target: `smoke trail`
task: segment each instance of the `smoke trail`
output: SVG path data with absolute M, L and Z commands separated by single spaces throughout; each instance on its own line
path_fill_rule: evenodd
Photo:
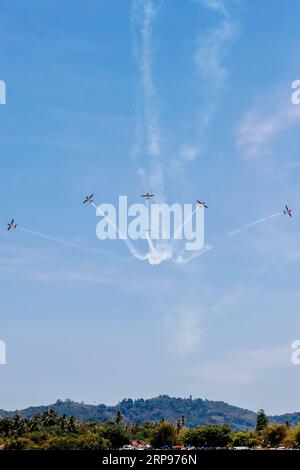
M 235 235 L 241 232 L 242 229 L 238 228 L 234 230 L 228 232 L 225 236 L 230 237 Z
M 151 238 L 149 237 L 148 230 L 146 232 L 146 238 L 148 242 L 149 248 L 152 253 L 156 252 L 156 250 L 153 244 L 153 242 Z
M 225 238 L 230 238 L 240 233 L 253 227 L 266 222 L 282 215 L 284 213 L 280 212 L 279 212 L 263 218 L 261 218 L 253 222 L 246 224 L 239 228 L 237 228 L 226 233 L 222 238 L 227 237 Z M 185 264 L 189 262 L 193 259 L 202 255 L 213 249 L 213 247 L 209 245 L 206 245 L 204 249 L 191 255 L 187 257 L 185 259 L 183 255 L 179 255 L 174 261 L 175 263 L 180 264 Z
M 158 99 L 154 83 L 152 70 L 153 66 L 153 22 L 155 18 L 157 5 L 151 0 L 132 0 L 131 23 L 134 49 L 138 64 L 140 73 L 140 85 L 137 103 L 138 108 L 136 129 L 136 141 L 134 145 L 133 156 L 140 157 L 143 149 L 149 159 L 147 168 L 138 168 L 139 175 L 142 179 L 143 186 L 152 191 L 154 189 L 160 201 L 164 201 L 164 174 L 163 161 L 162 140 L 159 123 Z M 150 264 L 158 264 L 163 261 L 172 257 L 172 248 L 159 240 L 154 244 L 147 231 L 146 239 L 149 247 L 149 251 L 146 255 L 142 255 L 143 259 L 147 259 Z
M 18 225 L 17 228 L 17 229 L 32 235 L 37 236 L 44 239 L 49 240 L 58 244 L 72 248 L 78 248 L 74 243 L 65 241 L 62 239 L 54 237 L 44 234 L 40 232 L 35 231 L 22 227 Z
M 192 213 L 187 217 L 184 220 L 182 224 L 175 233 L 174 236 L 174 240 L 172 241 L 176 241 L 177 237 L 180 235 L 186 224 L 194 215 L 198 209 L 198 207 L 196 207 Z
M 131 258 L 124 258 L 116 256 L 115 254 L 106 250 L 99 250 L 93 249 L 71 242 L 39 232 L 31 230 L 27 228 L 17 225 L 16 229 L 24 232 L 38 237 L 58 244 L 69 248 L 73 248 L 81 251 L 87 253 L 98 255 L 104 255 L 112 257 L 117 260 L 126 262 L 131 260 Z
M 184 264 L 188 263 L 193 259 L 197 257 L 201 256 L 209 251 L 213 249 L 213 247 L 209 245 L 206 245 L 202 250 L 195 253 L 186 258 L 185 258 L 181 255 L 180 255 L 173 261 L 177 264 Z
M 279 212 L 277 213 L 270 216 L 269 215 L 269 219 L 272 219 L 277 217 L 283 214 L 281 213 L 283 212 Z
M 134 153 L 137 157 L 141 152 L 141 148 L 144 141 L 146 148 L 146 152 L 151 159 L 149 171 L 140 168 L 140 174 L 147 177 L 147 184 L 151 190 L 153 187 L 163 198 L 164 188 L 164 181 L 163 166 L 161 161 L 162 153 L 162 141 L 159 126 L 159 114 L 157 110 L 157 96 L 152 74 L 152 62 L 153 58 L 152 47 L 152 43 L 153 21 L 155 17 L 156 11 L 152 0 L 133 0 L 132 5 L 131 23 L 134 39 L 134 47 L 138 63 L 141 76 L 140 88 L 138 102 L 139 115 L 137 118 L 137 141 L 135 145 Z
M 108 223 L 114 230 L 117 233 L 118 237 L 124 241 L 130 252 L 134 257 L 140 260 L 144 260 L 146 255 L 143 255 L 139 253 L 128 239 L 126 234 L 122 234 L 116 225 L 110 219 L 110 218 L 105 215 L 98 206 L 96 206 L 92 201 L 91 204 L 96 210 L 96 214 L 103 216 Z
M 175 233 L 172 241 L 172 245 L 174 248 L 174 245 L 178 242 L 177 238 L 182 232 L 186 224 L 194 215 L 198 209 L 198 207 L 197 205 L 193 212 L 192 210 L 190 215 L 184 219 L 182 224 L 181 225 Z M 178 254 L 176 258 L 173 261 L 178 264 L 186 262 L 183 256 L 183 249 L 180 254 Z
M 147 200 L 147 224 L 146 237 L 148 242 L 149 248 L 152 253 L 155 253 L 156 251 L 152 240 L 150 236 L 149 238 L 150 225 L 150 221 L 149 206 L 149 200 Z
M 251 223 L 245 225 L 244 228 L 245 229 L 251 228 L 252 227 L 256 225 L 258 225 L 266 221 L 268 219 L 266 218 L 260 218 L 262 219 L 258 219 L 258 220 Z
M 233 43 L 237 36 L 237 32 L 238 28 L 237 23 L 231 11 L 225 7 L 225 2 L 221 0 L 199 0 L 197 3 L 203 7 L 217 13 L 221 18 L 221 22 L 213 27 L 207 32 L 199 36 L 197 42 L 198 46 L 195 55 L 194 60 L 198 76 L 205 84 L 205 94 L 209 96 L 210 102 L 202 122 L 207 126 L 210 122 L 216 110 L 217 104 L 223 91 L 228 74 L 224 61 L 228 52 L 229 46 Z
M 141 261 L 147 260 L 151 265 L 157 265 L 164 261 L 168 261 L 173 260 L 174 263 L 179 264 L 184 264 L 188 263 L 193 259 L 203 255 L 214 248 L 207 244 L 202 250 L 192 254 L 186 258 L 181 254 L 174 257 L 174 251 L 171 246 L 167 244 L 155 247 L 151 239 L 148 234 L 148 229 L 146 232 L 146 236 L 150 250 L 147 254 L 142 254 L 137 250 L 135 248 L 129 240 L 122 238 L 122 234 L 113 222 L 93 203 L 91 203 L 96 210 L 98 214 L 102 215 L 113 228 L 115 230 L 119 237 L 123 239 L 133 257 Z M 129 261 L 132 259 L 126 259 L 118 257 L 113 254 L 103 250 L 94 250 L 75 243 L 66 241 L 60 238 L 55 237 L 17 225 L 17 229 L 26 233 L 48 240 L 66 247 L 72 248 L 92 254 L 103 254 L 111 256 L 119 261 Z M 253 227 L 273 219 L 282 215 L 282 212 L 278 212 L 267 217 L 262 218 L 231 231 L 223 236 L 229 238 Z M 182 229 L 187 222 L 195 213 L 198 208 L 196 208 L 184 221 L 180 230 Z
M 225 234 L 226 237 L 231 237 L 243 231 L 255 226 L 263 223 L 269 220 L 273 219 L 282 215 L 281 211 L 270 216 L 259 219 L 253 222 L 247 224 L 234 230 L 230 231 Z
M 160 264 L 161 262 L 166 261 L 171 259 L 173 255 L 173 251 L 169 243 L 160 243 L 155 246 L 154 245 L 152 240 L 149 236 L 149 230 L 146 231 L 146 236 L 148 243 L 150 252 L 144 257 L 148 260 L 149 264 L 156 265 Z M 148 226 L 149 228 L 149 201 L 147 201 Z
M 137 117 L 137 131 L 136 140 L 134 148 L 134 157 L 140 156 L 144 144 L 146 154 L 150 159 L 147 169 L 143 168 L 139 168 L 139 175 L 142 177 L 144 185 L 151 190 L 155 189 L 155 193 L 159 194 L 160 202 L 164 201 L 164 160 L 162 139 L 159 122 L 158 100 L 153 78 L 153 24 L 157 11 L 157 5 L 151 0 L 132 0 L 131 24 L 134 48 L 139 67 L 140 75 L 140 87 L 138 101 L 139 114 Z M 148 233 L 146 237 L 149 246 L 148 261 L 157 264 L 162 261 L 172 258 L 174 253 L 174 241 L 168 243 L 165 241 L 159 240 L 154 244 Z M 188 221 L 184 221 L 184 225 Z M 178 230 L 182 231 L 182 227 Z
M 145 0 L 143 3 L 143 23 L 141 31 L 142 47 L 142 54 L 140 67 L 142 74 L 144 105 L 145 121 L 147 133 L 147 149 L 150 156 L 157 157 L 161 154 L 161 140 L 158 122 L 158 117 L 157 112 L 153 104 L 156 100 L 156 92 L 153 81 L 152 74 L 152 22 L 154 18 L 155 11 L 151 0 Z

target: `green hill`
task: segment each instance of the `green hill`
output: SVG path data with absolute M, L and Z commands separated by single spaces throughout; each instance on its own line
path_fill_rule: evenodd
M 229 424 L 233 430 L 237 429 L 242 430 L 255 427 L 256 421 L 256 412 L 230 405 L 224 402 L 198 399 L 188 399 L 168 397 L 166 394 L 158 397 L 145 400 L 141 399 L 134 400 L 130 399 L 125 399 L 114 406 L 107 406 L 103 404 L 97 405 L 90 405 L 69 400 L 58 400 L 53 404 L 45 406 L 41 406 L 31 407 L 21 410 L 10 411 L 0 410 L 0 416 L 7 418 L 13 417 L 16 413 L 25 418 L 30 418 L 38 413 L 42 413 L 51 409 L 55 410 L 59 415 L 74 416 L 82 421 L 97 422 L 103 422 L 114 420 L 117 411 L 121 411 L 124 417 L 125 421 L 137 423 L 137 424 L 148 421 L 159 421 L 163 419 L 169 420 L 175 423 L 181 415 L 185 416 L 185 421 L 187 426 L 195 426 L 203 424 Z M 270 421 L 281 423 L 288 421 L 291 425 L 297 424 L 300 420 L 300 413 L 290 413 L 280 416 L 270 417 Z

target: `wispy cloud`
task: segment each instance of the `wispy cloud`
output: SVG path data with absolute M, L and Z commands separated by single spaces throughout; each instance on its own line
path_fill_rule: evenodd
M 41 244 L 40 247 L 31 248 L 27 246 L 26 251 L 11 239 L 6 241 L 5 245 L 3 239 L 0 252 L 0 279 L 6 281 L 37 283 L 74 287 L 83 287 L 89 285 L 98 285 L 115 283 L 115 269 L 106 262 L 106 267 L 99 269 L 97 258 L 93 257 L 90 261 L 80 261 L 79 259 L 74 268 L 74 261 L 70 261 L 69 256 L 64 257 L 61 251 L 57 252 L 57 258 L 51 249 L 49 253 L 49 244 Z M 62 249 L 69 246 L 67 243 L 59 243 Z M 102 254 L 94 250 L 90 250 L 91 255 Z M 50 236 L 50 242 L 54 241 Z M 74 246 L 70 244 L 71 248 Z
M 25 273 L 19 270 L 18 274 L 20 278 L 26 281 L 30 282 L 34 282 L 58 285 L 62 285 L 74 287 L 83 287 L 89 285 L 101 285 L 110 284 L 114 282 L 112 276 L 107 275 L 102 273 L 95 273 L 83 272 L 79 269 L 77 273 L 72 270 L 63 269 L 61 270 L 54 270 L 42 271 L 31 269 L 27 269 Z
M 290 346 L 286 345 L 265 349 L 251 349 L 239 350 L 238 354 L 233 350 L 229 351 L 216 359 L 213 357 L 200 364 L 191 362 L 185 368 L 186 372 L 189 376 L 199 380 L 204 380 L 215 387 L 219 385 L 232 387 L 241 386 L 247 386 L 266 374 L 266 370 L 288 368 L 290 364 Z
M 193 354 L 197 351 L 200 344 L 202 333 L 202 329 L 200 323 L 200 315 L 197 311 L 189 309 L 181 309 L 180 311 L 172 314 L 167 314 L 165 318 L 165 329 L 164 334 L 167 346 L 170 352 L 175 355 L 181 356 L 185 356 Z
M 43 256 L 43 263 L 41 268 L 41 252 L 31 251 L 28 258 L 15 256 L 11 258 L 0 258 L 0 279 L 27 282 L 42 283 L 75 287 L 83 287 L 87 285 L 98 285 L 114 283 L 114 275 L 107 270 L 104 274 L 91 265 L 82 264 L 75 269 L 65 267 L 61 267 L 58 260 L 56 266 L 53 266 L 53 259 L 49 260 L 47 256 Z
M 298 232 L 294 231 L 294 227 L 289 228 L 288 224 L 281 227 L 270 225 L 264 228 L 264 236 L 259 232 L 252 234 L 251 242 L 252 250 L 256 252 L 260 258 L 263 258 L 268 265 L 269 269 L 272 269 L 273 274 L 275 274 L 275 270 L 280 271 L 298 264 L 300 259 L 300 242 Z M 284 222 L 289 222 L 289 219 Z
M 300 120 L 300 106 L 293 105 L 288 100 L 284 101 L 281 99 L 273 99 L 276 104 L 266 112 L 262 106 L 248 110 L 237 130 L 237 145 L 242 151 L 245 157 L 249 158 L 265 156 L 269 154 L 271 145 L 275 138 L 294 125 Z M 268 106 L 268 99 L 267 97 L 263 105 Z
M 187 162 L 191 162 L 196 158 L 198 157 L 201 152 L 202 148 L 201 149 L 200 145 L 197 146 L 189 144 L 185 144 L 180 148 L 179 155 L 182 161 Z

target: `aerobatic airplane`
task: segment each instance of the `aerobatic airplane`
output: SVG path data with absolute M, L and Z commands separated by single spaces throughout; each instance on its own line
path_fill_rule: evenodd
M 290 215 L 288 216 L 292 217 L 292 209 L 290 209 L 286 204 L 285 207 L 283 210 L 283 211 L 285 215 Z
M 199 207 L 208 208 L 208 206 L 204 203 L 206 202 L 202 202 L 198 200 L 197 201 L 197 202 L 199 206 Z
M 9 230 L 14 229 L 17 227 L 17 223 L 14 222 L 14 219 L 11 219 L 13 220 L 9 223 L 7 223 L 7 231 L 11 231 Z
M 152 198 L 153 196 L 154 198 L 154 194 L 149 194 L 148 192 L 146 193 L 141 195 L 141 197 L 142 197 L 148 200 Z
M 86 203 L 91 204 L 93 202 L 93 198 L 94 194 L 89 195 L 91 196 L 86 196 L 83 202 L 84 205 Z

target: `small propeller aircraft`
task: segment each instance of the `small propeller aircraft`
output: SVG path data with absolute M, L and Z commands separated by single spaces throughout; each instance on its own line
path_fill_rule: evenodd
M 86 196 L 83 202 L 84 205 L 86 203 L 91 204 L 93 202 L 93 198 L 94 194 L 89 195 L 91 196 Z
M 197 205 L 198 203 L 199 207 L 208 208 L 208 206 L 204 203 L 206 202 L 202 202 L 198 200 L 197 201 Z
M 290 215 L 288 216 L 292 217 L 292 209 L 290 209 L 286 204 L 285 207 L 283 210 L 283 211 L 285 215 Z
M 17 227 L 17 222 L 16 224 L 13 218 L 12 221 L 9 223 L 7 223 L 7 231 L 11 231 L 9 230 L 14 229 Z
M 141 197 L 142 197 L 148 200 L 152 198 L 153 196 L 154 198 L 154 194 L 149 194 L 148 192 L 146 193 L 141 195 Z

